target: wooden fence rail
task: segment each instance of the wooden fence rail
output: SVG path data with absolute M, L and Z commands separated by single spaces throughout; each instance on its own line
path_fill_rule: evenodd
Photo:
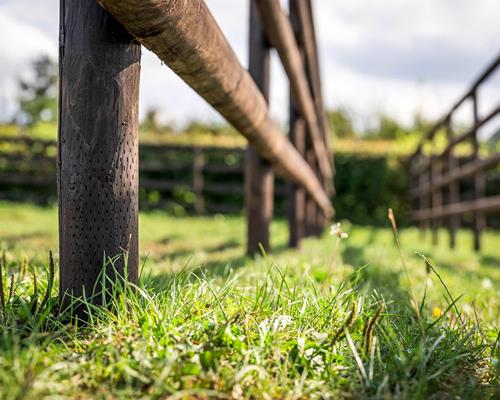
M 244 178 L 245 164 L 244 166 L 245 150 L 238 147 L 199 146 L 141 143 L 139 147 L 140 161 L 139 176 L 139 187 L 148 193 L 157 192 L 162 204 L 172 203 L 184 207 L 186 211 L 201 214 L 225 211 L 239 214 L 243 208 Z M 21 199 L 47 202 L 56 195 L 56 141 L 38 140 L 23 136 L 0 136 L 0 198 L 9 199 L 16 191 Z M 280 214 L 284 213 L 283 205 L 287 196 L 284 181 L 278 180 L 274 189 L 270 194 L 280 202 Z M 184 202 L 180 199 L 176 199 L 174 195 L 178 190 L 190 193 L 191 202 Z M 211 195 L 224 195 L 226 199 L 214 201 Z M 144 206 L 159 206 L 151 203 L 146 198 L 141 201 Z
M 410 181 L 412 185 L 410 192 L 413 208 L 412 218 L 419 223 L 420 228 L 424 230 L 431 224 L 434 244 L 438 242 L 438 230 L 446 217 L 448 221 L 448 228 L 450 236 L 450 247 L 456 247 L 456 231 L 460 226 L 462 217 L 467 214 L 473 214 L 474 248 L 479 251 L 481 244 L 481 232 L 486 227 L 486 213 L 498 213 L 500 209 L 500 196 L 496 195 L 485 197 L 485 172 L 496 168 L 500 163 L 500 155 L 496 149 L 485 158 L 480 158 L 478 133 L 481 128 L 495 120 L 500 112 L 500 105 L 495 106 L 485 117 L 480 118 L 478 112 L 478 91 L 483 83 L 494 73 L 500 64 L 500 54 L 474 82 L 466 92 L 424 137 L 417 149 L 410 159 Z M 454 134 L 452 120 L 458 109 L 468 100 L 472 100 L 473 122 L 472 127 L 458 135 Z M 459 161 L 458 145 L 468 143 L 472 144 L 472 154 L 464 164 Z M 474 189 L 473 200 L 461 200 L 462 195 L 461 184 L 470 178 Z M 442 150 L 438 151 L 436 143 L 436 138 L 439 133 L 444 131 L 446 139 L 446 144 Z M 447 204 L 443 203 L 447 198 Z
M 93 286 L 101 268 L 102 253 L 114 255 L 125 250 L 128 259 L 129 277 L 133 282 L 137 277 L 138 236 L 137 221 L 139 186 L 138 177 L 138 99 L 140 56 L 140 44 L 150 50 L 213 107 L 248 140 L 246 183 L 248 235 L 248 253 L 256 253 L 260 245 L 269 248 L 269 225 L 272 214 L 273 168 L 306 192 L 306 234 L 316 232 L 335 214 L 331 203 L 333 176 L 327 141 L 328 136 L 320 91 L 319 71 L 310 0 L 290 0 L 290 10 L 297 10 L 298 22 L 294 28 L 276 0 L 252 0 L 250 18 L 250 72 L 244 69 L 203 0 L 86 0 L 78 1 L 60 0 L 60 76 L 58 162 L 58 182 L 60 242 L 61 294 L 80 295 Z M 291 91 L 301 119 L 305 121 L 307 138 L 304 152 L 282 132 L 270 116 L 267 102 L 269 87 L 269 52 L 271 45 L 277 49 L 289 78 Z M 204 189 L 203 167 L 205 162 L 202 152 L 194 152 L 192 170 L 196 209 L 200 212 L 206 207 L 201 196 Z M 123 257 L 115 266 L 118 274 L 124 273 Z M 164 181 L 163 188 L 170 188 L 169 181 Z M 224 193 L 225 187 L 219 184 L 218 191 Z

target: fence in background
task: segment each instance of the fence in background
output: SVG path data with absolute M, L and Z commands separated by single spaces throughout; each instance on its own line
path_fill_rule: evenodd
M 198 214 L 211 213 L 241 213 L 243 209 L 244 195 L 245 150 L 237 147 L 200 146 L 140 143 L 140 200 L 143 207 L 158 207 L 165 208 L 172 212 L 186 212 Z M 7 137 L 0 136 L 0 198 L 4 199 L 33 201 L 44 204 L 56 199 L 56 161 L 57 141 L 33 139 L 25 136 Z M 284 215 L 287 192 L 286 184 L 283 179 L 277 178 L 273 192 L 278 214 Z
M 500 163 L 500 154 L 495 147 L 488 155 L 481 154 L 478 136 L 479 130 L 492 122 L 500 111 L 500 105 L 498 105 L 486 115 L 481 117 L 478 111 L 478 92 L 482 85 L 497 69 L 500 63 L 500 54 L 477 79 L 467 91 L 442 119 L 427 133 L 410 159 L 410 180 L 413 211 L 412 218 L 419 223 L 419 227 L 424 230 L 431 226 L 434 244 L 438 242 L 438 230 L 446 220 L 450 236 L 450 247 L 456 247 L 456 233 L 465 215 L 473 215 L 474 247 L 478 251 L 481 246 L 481 233 L 486 225 L 486 214 L 500 212 L 500 189 L 497 184 L 494 192 L 487 195 L 485 191 L 486 173 L 495 169 Z M 459 107 L 468 101 L 472 102 L 473 123 L 470 128 L 461 133 L 454 132 L 453 119 Z M 444 134 L 445 138 L 444 147 L 439 145 L 437 138 Z M 471 148 L 466 157 L 459 155 L 467 150 L 464 145 L 468 143 Z M 467 196 L 466 186 L 470 186 L 472 196 Z
M 245 200 L 245 149 L 241 147 L 199 145 L 199 152 L 189 144 L 160 144 L 152 142 L 144 142 L 139 145 L 140 168 L 139 191 L 141 209 L 155 208 L 178 214 L 192 214 L 201 209 L 207 214 L 220 213 L 243 213 Z M 356 224 L 385 225 L 387 208 L 391 207 L 398 217 L 398 223 L 405 226 L 409 224 L 408 177 L 400 172 L 406 162 L 406 156 L 387 149 L 367 153 L 367 144 L 361 142 L 337 153 L 335 159 L 336 210 L 340 219 L 348 219 Z M 57 194 L 55 173 L 57 148 L 55 141 L 34 140 L 28 137 L 12 137 L 12 133 L 4 134 L 0 133 L 0 198 L 36 202 L 40 204 L 55 203 Z M 273 193 L 274 215 L 284 218 L 291 214 L 289 204 L 294 198 L 287 183 L 281 176 L 275 176 Z M 194 167 L 195 154 L 203 166 L 202 173 L 196 183 L 197 187 L 203 186 L 203 197 L 195 195 Z M 148 180 L 153 183 L 147 190 L 143 184 Z M 497 223 L 490 218 L 488 224 Z

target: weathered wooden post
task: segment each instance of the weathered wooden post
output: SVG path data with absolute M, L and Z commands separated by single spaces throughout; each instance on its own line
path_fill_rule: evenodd
M 269 233 L 273 210 L 274 182 L 274 175 L 271 164 L 266 160 L 259 156 L 253 146 L 249 145 L 246 150 L 245 159 L 245 201 L 247 221 L 247 254 L 255 254 L 260 252 L 260 245 L 266 251 L 270 249 L 270 242 Z M 270 49 L 254 0 L 250 0 L 249 61 L 249 72 L 266 100 L 269 101 L 270 71 Z
M 479 251 L 481 247 L 481 234 L 486 225 L 486 218 L 484 212 L 478 211 L 474 213 L 473 229 L 474 235 L 474 250 Z M 478 171 L 474 176 L 474 200 L 482 199 L 485 195 L 485 179 L 483 171 Z M 477 163 L 479 160 L 479 150 L 478 131 L 476 128 L 472 134 L 473 154 L 473 158 Z M 477 91 L 475 90 L 472 95 L 473 115 L 473 125 L 475 126 L 479 123 L 478 106 Z
M 327 150 L 327 154 L 330 162 L 332 161 L 332 156 L 330 152 L 330 131 L 324 108 L 318 52 L 312 6 L 311 0 L 290 0 L 289 4 L 290 16 L 291 20 L 296 18 L 298 22 L 292 22 L 292 26 L 297 23 L 300 34 L 296 34 L 296 39 L 303 52 L 303 58 L 306 75 L 315 106 L 322 139 Z M 316 206 L 316 213 L 314 231 L 315 235 L 320 236 L 324 230 L 326 219 L 322 211 Z M 325 188 L 332 198 L 335 192 L 333 182 L 325 183 Z M 319 165 L 316 163 L 316 171 L 319 177 L 321 175 Z M 335 172 L 332 165 L 333 174 Z
M 416 158 L 415 168 L 416 174 L 416 186 L 418 194 L 417 208 L 417 212 L 426 208 L 427 208 L 427 202 L 428 196 L 425 195 L 424 191 L 426 187 L 426 173 L 421 168 L 422 163 L 425 162 L 425 158 L 423 154 L 423 149 L 419 148 Z M 425 236 L 426 230 L 426 226 L 427 222 L 423 219 L 419 219 L 419 227 L 420 233 L 422 240 Z
M 319 118 L 324 114 L 323 107 L 318 102 L 320 95 L 319 69 L 316 72 L 317 57 L 316 59 L 312 22 L 312 15 L 307 15 L 307 5 L 304 1 L 290 0 L 289 5 L 289 23 L 294 36 L 294 43 L 298 57 L 302 66 L 306 84 L 302 89 L 309 93 L 303 97 L 309 97 L 315 109 L 317 126 L 319 130 L 319 134 L 315 136 L 311 134 L 311 124 L 306 124 L 305 128 L 300 127 L 298 111 L 302 113 L 301 117 L 305 123 L 304 109 L 301 105 L 301 100 L 297 94 L 296 83 L 291 81 L 300 74 L 290 74 L 291 85 L 290 98 L 290 133 L 292 142 L 297 141 L 297 129 L 305 129 L 307 137 L 301 138 L 299 133 L 299 140 L 304 142 L 303 156 L 321 180 L 320 166 L 316 157 L 314 141 L 324 142 L 324 133 L 323 118 Z M 297 193 L 297 189 L 292 186 L 289 201 L 291 208 L 290 223 L 294 224 L 298 217 L 303 219 L 303 227 L 291 229 L 290 246 L 295 247 L 299 244 L 294 237 L 299 231 L 302 236 L 318 235 L 321 229 L 321 211 L 311 197 L 307 195 L 301 200 L 301 193 Z M 299 204 L 304 209 L 298 214 L 297 210 L 292 209 Z M 274 14 L 279 13 L 274 7 Z M 271 23 L 270 18 L 267 23 Z M 306 50 L 306 40 L 308 41 Z M 322 142 L 322 147 L 326 148 Z
M 292 183 L 289 187 L 289 246 L 295 248 L 300 246 L 300 241 L 307 235 L 308 231 L 307 225 L 310 224 L 310 213 L 307 212 L 310 198 L 301 187 Z M 311 166 L 309 162 L 311 151 L 307 152 L 308 135 L 306 122 L 304 118 L 301 114 L 302 109 L 296 96 L 296 91 L 290 83 L 289 102 L 289 125 L 290 123 L 289 137 L 297 150 Z M 289 1 L 289 16 L 295 39 L 302 63 L 304 60 L 304 52 L 301 46 L 301 24 L 298 7 L 295 2 Z
M 293 248 L 299 247 L 301 239 L 305 236 L 305 208 L 306 192 L 300 185 L 290 182 L 288 185 L 288 210 L 289 232 L 289 246 Z M 290 91 L 290 128 L 289 137 L 298 152 L 303 156 L 305 156 L 306 127 L 304 119 L 301 116 L 293 96 Z
M 441 223 L 441 218 L 434 215 L 441 209 L 442 205 L 442 192 L 440 188 L 436 187 L 436 183 L 440 178 L 442 170 L 441 160 L 439 156 L 433 154 L 431 157 L 431 163 L 430 168 L 431 172 L 431 193 L 432 215 L 433 213 L 431 224 L 432 222 L 432 238 L 433 244 L 437 245 L 439 241 L 439 231 Z
M 277 172 L 299 184 L 311 195 L 322 209 L 327 217 L 331 217 L 334 212 L 331 202 L 316 175 L 272 120 L 265 99 L 248 72 L 242 66 L 203 0 L 180 1 L 176 0 L 98 0 L 141 44 L 152 51 L 192 88 L 210 104 L 250 142 L 261 156 L 271 162 Z
M 449 228 L 450 248 L 456 248 L 456 233 L 460 226 L 460 215 L 449 215 Z M 459 180 L 450 180 L 448 187 L 448 203 L 451 205 L 460 201 L 460 184 Z M 453 147 L 451 147 L 448 152 L 447 157 L 447 175 L 450 176 L 458 167 L 458 161 L 453 152 Z M 453 131 L 451 117 L 446 120 L 446 128 L 448 143 L 451 143 L 453 139 Z
M 324 187 L 330 192 L 333 184 L 333 172 L 327 149 L 322 139 L 322 134 L 320 130 L 320 119 L 317 114 L 315 104 L 306 73 L 303 51 L 300 47 L 291 20 L 283 13 L 279 0 L 255 0 L 267 34 L 268 39 L 279 55 L 290 82 L 290 86 L 302 116 L 306 122 L 307 130 L 307 135 L 311 137 L 311 143 L 320 169 Z
M 63 299 L 65 294 L 90 296 L 103 267 L 104 256 L 111 257 L 122 255 L 114 264 L 115 271 L 122 276 L 127 272 L 129 281 L 136 282 L 138 271 L 138 105 L 140 58 L 140 46 L 124 28 L 94 0 L 60 1 L 60 71 L 58 175 L 60 251 L 60 294 Z M 112 268 L 108 267 L 107 274 L 115 278 Z
M 315 201 L 308 195 L 306 195 L 305 206 L 305 236 L 309 237 L 315 235 L 317 230 L 317 207 Z M 311 168 L 317 172 L 316 167 L 316 159 L 311 141 L 308 137 L 306 140 L 306 159 Z
M 204 155 L 200 147 L 195 147 L 193 150 L 193 179 L 192 186 L 193 184 L 194 202 L 194 209 L 195 213 L 199 215 L 204 213 L 205 209 L 204 199 L 203 195 L 204 187 L 204 177 L 203 172 L 205 163 L 204 159 Z

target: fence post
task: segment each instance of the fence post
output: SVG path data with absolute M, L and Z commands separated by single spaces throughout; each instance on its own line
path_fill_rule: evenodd
M 481 234 L 486 225 L 485 213 L 479 211 L 474 214 L 473 228 L 474 236 L 474 250 L 479 251 L 481 247 Z M 485 196 L 485 177 L 483 171 L 478 171 L 474 176 L 474 199 L 477 201 Z M 479 149 L 478 132 L 476 128 L 472 136 L 473 152 L 473 161 L 479 161 Z M 473 109 L 473 121 L 474 127 L 479 122 L 478 107 L 477 91 L 474 91 L 472 95 Z
M 433 212 L 442 207 L 442 192 L 441 188 L 437 188 L 433 187 L 435 183 L 439 180 L 442 170 L 442 164 L 441 159 L 437 156 L 433 154 L 431 157 L 431 163 L 430 168 L 431 172 L 431 200 L 432 208 Z M 437 245 L 439 241 L 439 231 L 441 224 L 441 218 L 436 218 L 433 216 L 431 221 L 432 225 L 432 241 L 434 245 Z
M 318 112 L 316 101 L 313 90 L 314 82 L 313 83 L 311 64 L 308 65 L 306 58 L 306 53 L 304 45 L 304 23 L 305 19 L 299 2 L 291 0 L 289 3 L 289 18 L 299 56 L 303 67 L 307 86 L 302 87 L 304 91 L 309 91 L 309 95 L 315 108 L 315 113 Z M 304 217 L 303 236 L 311 236 L 317 234 L 318 230 L 318 211 L 315 202 L 310 196 L 306 194 L 304 200 Z M 310 130 L 311 126 L 307 122 L 305 128 L 306 135 L 305 139 L 304 158 L 318 176 L 319 164 L 316 157 L 314 144 Z M 295 107 L 303 113 L 303 108 L 300 107 L 300 101 L 297 95 L 297 91 L 293 89 L 294 82 L 291 82 L 291 90 L 290 95 Z M 323 132 L 318 131 L 317 139 L 321 141 Z M 319 114 L 316 114 L 316 121 L 320 129 L 320 123 Z M 302 117 L 305 120 L 304 114 Z
M 450 247 L 455 249 L 456 245 L 456 233 L 460 226 L 460 215 L 450 215 L 449 220 L 449 227 Z M 450 181 L 448 188 L 448 204 L 452 204 L 460 202 L 460 182 L 456 180 L 454 181 Z M 447 174 L 450 175 L 458 166 L 458 162 L 457 158 L 453 155 L 453 148 L 451 148 L 446 156 L 448 157 L 447 164 Z M 448 143 L 451 143 L 453 136 L 453 131 L 451 117 L 446 120 L 446 128 Z
M 418 170 L 418 187 L 419 193 L 418 206 L 418 210 L 421 210 L 429 208 L 429 193 L 425 194 L 424 195 L 424 191 L 429 184 L 429 176 L 426 169 L 421 169 L 422 162 L 426 164 L 427 160 L 423 153 L 423 149 L 421 149 L 418 158 L 418 162 L 417 166 Z M 422 239 L 425 237 L 429 222 L 428 220 L 420 219 L 419 224 Z
M 274 176 L 270 163 L 259 156 L 253 146 L 248 146 L 245 155 L 245 199 L 247 218 L 247 253 L 252 254 L 260 252 L 260 245 L 265 251 L 270 249 L 269 231 L 273 212 Z M 269 97 L 270 63 L 270 50 L 254 0 L 250 0 L 250 17 L 249 72 L 267 101 Z
M 325 145 L 330 160 L 331 162 L 330 145 L 330 132 L 324 108 L 319 62 L 319 61 L 312 6 L 311 0 L 289 0 L 289 10 L 292 28 L 294 29 L 298 46 L 302 50 L 303 60 L 306 75 L 315 106 L 322 139 Z M 322 211 L 316 206 L 316 212 L 314 234 L 320 236 L 324 230 L 326 219 Z M 333 180 L 332 182 L 325 182 L 325 187 L 331 197 L 334 193 Z M 321 177 L 319 166 L 317 163 L 316 168 L 317 175 Z M 333 173 L 335 168 L 332 168 Z
M 203 214 L 205 209 L 204 204 L 203 190 L 204 188 L 204 178 L 203 174 L 204 166 L 204 155 L 200 147 L 194 147 L 193 150 L 193 192 L 195 197 L 194 200 L 194 210 L 196 214 Z
M 60 0 L 60 83 L 58 149 L 59 236 L 60 244 L 60 296 L 65 304 L 68 300 L 67 293 L 77 296 L 90 295 L 103 268 L 103 257 L 121 256 L 114 264 L 115 271 L 123 277 L 126 272 L 130 281 L 137 282 L 138 264 L 138 107 L 140 56 L 140 46 L 128 32 L 94 0 L 69 1 Z M 117 278 L 111 266 L 106 271 L 112 280 Z
M 317 231 L 317 207 L 315 201 L 308 195 L 306 195 L 305 212 L 305 236 L 307 237 L 315 235 Z M 311 167 L 316 172 L 315 166 L 316 164 L 316 158 L 312 146 L 311 141 L 307 137 L 306 144 L 306 160 Z
M 288 185 L 288 199 L 289 215 L 288 219 L 289 223 L 289 246 L 293 248 L 299 247 L 301 239 L 305 236 L 305 206 L 306 192 L 300 185 L 290 182 Z M 290 91 L 290 130 L 289 134 L 290 140 L 300 154 L 303 156 L 305 155 L 305 140 L 306 136 L 305 129 L 305 121 L 301 116 L 293 96 Z

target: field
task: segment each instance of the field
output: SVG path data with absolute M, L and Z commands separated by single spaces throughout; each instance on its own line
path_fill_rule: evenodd
M 93 309 L 94 318 L 77 329 L 63 317 L 54 317 L 56 289 L 43 308 L 40 297 L 46 292 L 49 250 L 57 251 L 57 209 L 0 202 L 0 247 L 4 251 L 3 278 L 6 300 L 0 337 L 0 398 L 179 398 L 436 398 L 499 398 L 500 260 L 500 232 L 488 231 L 484 236 L 484 250 L 479 254 L 471 252 L 472 237 L 468 231 L 459 232 L 457 250 L 448 250 L 446 232 L 442 232 L 440 245 L 432 248 L 429 236 L 423 238 L 414 228 L 400 231 L 401 256 L 388 221 L 386 229 L 341 224 L 350 237 L 344 239 L 326 234 L 321 238 L 306 240 L 300 252 L 286 249 L 287 229 L 284 220 L 272 225 L 273 253 L 253 259 L 244 258 L 245 221 L 241 216 L 173 217 L 159 211 L 140 214 L 141 253 L 143 264 L 139 289 L 116 282 L 107 308 Z M 9 295 L 11 273 L 15 282 Z M 32 279 L 36 269 L 36 289 Z M 36 296 L 39 312 L 33 306 Z

